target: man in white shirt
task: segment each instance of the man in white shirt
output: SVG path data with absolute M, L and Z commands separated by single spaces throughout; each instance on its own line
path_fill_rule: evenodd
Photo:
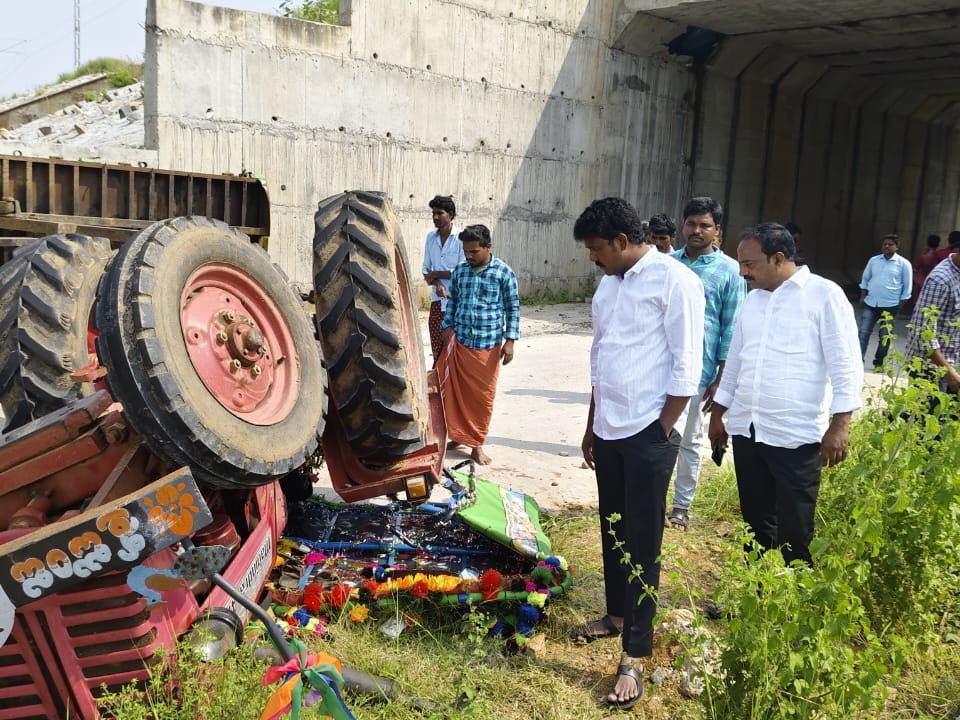
M 429 203 L 435 229 L 427 234 L 425 244 L 424 259 L 422 271 L 425 282 L 431 286 L 431 303 L 428 323 L 433 357 L 435 362 L 443 349 L 442 335 L 440 326 L 444 318 L 447 298 L 452 272 L 455 267 L 466 260 L 458 230 L 452 223 L 456 215 L 456 207 L 452 197 L 437 195 Z
M 622 635 L 622 655 L 608 703 L 623 709 L 633 706 L 644 693 L 636 659 L 652 655 L 655 600 L 644 588 L 657 589 L 667 489 L 681 439 L 674 427 L 689 398 L 697 392 L 702 370 L 704 307 L 704 290 L 695 273 L 643 241 L 642 221 L 634 208 L 618 197 L 595 201 L 575 222 L 574 237 L 583 242 L 593 262 L 605 272 L 592 301 L 594 336 L 591 352 L 592 398 L 582 447 L 586 463 L 596 470 L 600 510 L 607 616 L 573 630 L 574 639 L 586 641 Z M 630 563 L 640 574 L 640 579 L 630 577 L 631 567 L 620 562 L 629 553 Z M 620 516 L 616 523 L 608 524 L 610 516 Z
M 737 320 L 724 374 L 715 396 L 708 435 L 715 450 L 726 446 L 728 433 L 733 436 L 733 450 L 742 514 L 763 548 L 781 547 L 786 563 L 796 559 L 811 563 L 809 544 L 813 537 L 815 505 L 819 489 L 821 466 L 838 464 L 846 458 L 851 413 L 861 406 L 863 370 L 854 311 L 839 286 L 796 265 L 796 246 L 788 230 L 777 223 L 764 223 L 742 231 L 738 251 L 741 272 L 750 290 Z

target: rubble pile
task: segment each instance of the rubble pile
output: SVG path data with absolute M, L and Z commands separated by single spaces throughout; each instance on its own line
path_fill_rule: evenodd
M 70 105 L 58 111 L 11 130 L 0 127 L 0 140 L 18 141 L 32 143 L 77 144 L 88 146 L 99 144 L 136 148 L 142 148 L 144 143 L 143 82 L 138 82 L 127 86 L 105 91 L 96 99 Z

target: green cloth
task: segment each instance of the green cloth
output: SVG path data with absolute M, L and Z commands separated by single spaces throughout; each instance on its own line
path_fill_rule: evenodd
M 469 506 L 457 511 L 458 515 L 470 526 L 492 539 L 511 548 L 520 554 L 534 559 L 550 554 L 550 542 L 540 526 L 540 510 L 536 501 L 528 495 L 476 477 L 476 501 Z M 467 487 L 470 483 L 468 474 L 453 471 L 459 483 Z

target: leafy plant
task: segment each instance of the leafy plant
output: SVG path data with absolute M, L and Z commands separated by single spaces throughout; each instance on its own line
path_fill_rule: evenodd
M 278 10 L 283 16 L 328 24 L 338 24 L 339 18 L 339 0 L 293 0 L 281 0 Z
M 861 596 L 875 626 L 891 625 L 906 634 L 919 637 L 930 631 L 948 605 L 956 604 L 960 586 L 955 563 L 960 544 L 960 428 L 954 419 L 960 410 L 957 401 L 938 391 L 935 381 L 916 376 L 908 383 L 888 382 L 854 429 L 851 440 L 851 455 L 844 464 L 825 474 L 820 511 L 830 532 L 820 532 L 812 549 L 819 555 L 836 555 L 847 558 L 854 591 Z M 930 413 L 931 402 L 941 403 L 942 417 Z
M 721 635 L 721 682 L 704 694 L 708 717 L 759 720 L 773 718 L 850 718 L 866 712 L 875 716 L 885 698 L 883 679 L 902 665 L 902 649 L 899 639 L 874 634 L 862 603 L 850 586 L 842 557 L 821 556 L 813 568 L 797 563 L 785 567 L 782 554 L 777 550 L 762 552 L 747 529 L 741 529 L 723 564 L 717 601 L 729 616 L 726 635 Z M 746 544 L 747 552 L 737 551 Z
M 894 357 L 882 387 L 853 426 L 848 460 L 823 472 L 815 538 L 811 545 L 813 568 L 797 563 L 787 568 L 779 551 L 763 552 L 744 530 L 728 548 L 717 591 L 718 604 L 728 615 L 720 686 L 705 696 L 710 718 L 829 718 L 876 717 L 884 707 L 888 686 L 895 684 L 906 662 L 913 673 L 929 661 L 927 651 L 954 642 L 960 605 L 960 573 L 957 566 L 960 533 L 960 401 L 939 389 L 939 377 L 915 359 L 905 365 Z M 924 338 L 933 337 L 929 319 Z
M 144 683 L 127 685 L 116 692 L 104 689 L 99 701 L 99 710 L 104 716 L 127 720 L 257 720 L 273 689 L 261 685 L 259 681 L 265 669 L 264 663 L 254 657 L 253 647 L 244 645 L 234 650 L 221 660 L 210 663 L 206 662 L 186 643 L 180 642 L 175 653 L 164 654 L 151 669 L 149 677 Z

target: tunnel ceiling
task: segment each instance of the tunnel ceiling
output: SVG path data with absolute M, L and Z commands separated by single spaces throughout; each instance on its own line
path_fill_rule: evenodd
M 796 68 L 803 68 L 810 88 L 822 82 L 830 85 L 839 94 L 858 86 L 872 91 L 894 87 L 928 102 L 938 113 L 949 113 L 960 97 L 960 8 L 955 0 L 815 0 L 811 2 L 776 2 L 769 0 L 622 0 L 616 46 L 639 55 L 667 55 L 666 45 L 692 27 L 706 28 L 724 36 L 706 64 L 734 75 L 756 62 L 771 62 L 771 52 L 786 56 L 785 78 Z

